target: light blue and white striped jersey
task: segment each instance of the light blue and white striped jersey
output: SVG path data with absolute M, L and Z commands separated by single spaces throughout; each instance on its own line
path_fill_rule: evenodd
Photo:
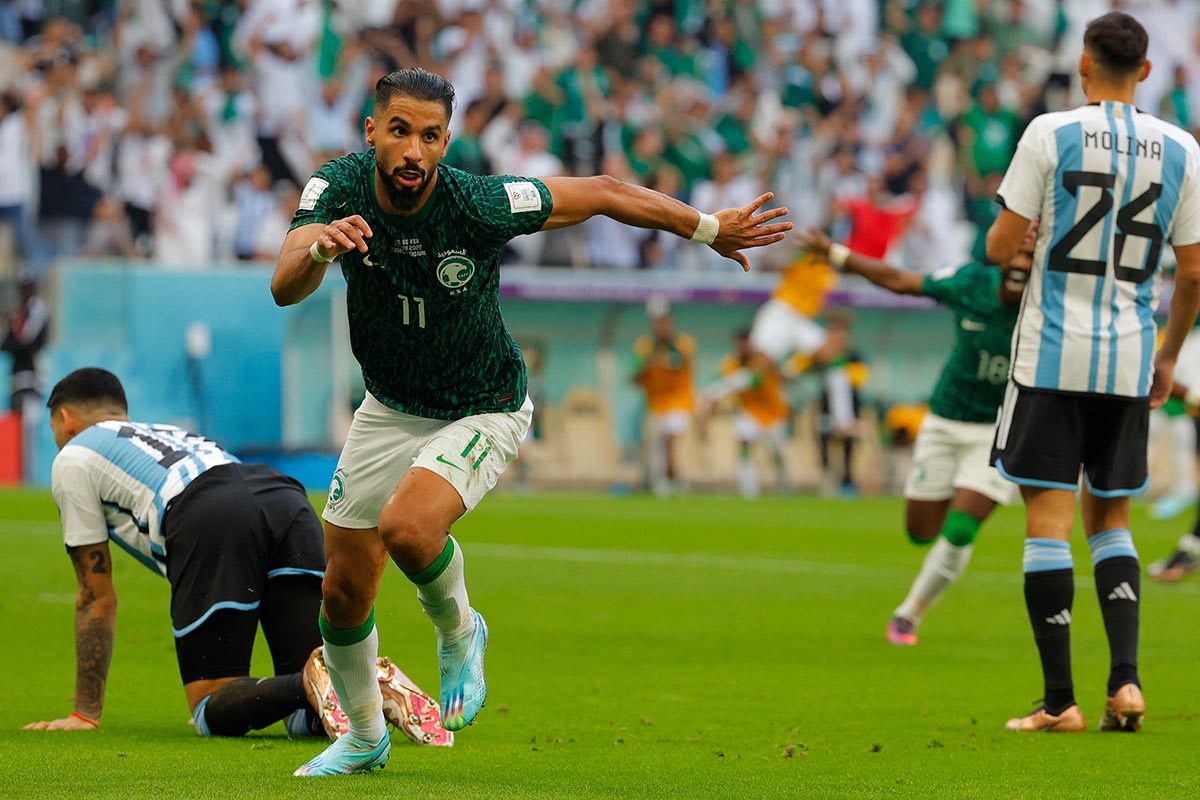
M 215 443 L 171 425 L 154 425 L 128 421 L 104 421 L 91 426 L 74 437 L 57 455 L 52 466 L 52 494 L 59 508 L 65 544 L 69 547 L 112 541 L 149 568 L 166 576 L 166 544 L 161 525 L 167 505 L 204 471 L 222 464 L 239 462 Z
M 1024 133 L 997 194 L 1000 204 L 1024 218 L 1041 219 L 1032 273 L 1025 292 L 1011 356 L 1012 379 L 1022 387 L 1134 397 L 1147 397 L 1151 384 L 1156 331 L 1153 315 L 1161 294 L 1160 257 L 1164 242 L 1179 246 L 1200 243 L 1200 146 L 1189 133 L 1129 105 L 1108 101 L 1035 118 Z

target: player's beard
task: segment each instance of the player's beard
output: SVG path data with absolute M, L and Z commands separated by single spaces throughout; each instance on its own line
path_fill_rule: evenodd
M 397 186 L 393 179 L 393 171 L 388 170 L 380 161 L 377 154 L 376 161 L 376 168 L 386 195 L 392 207 L 398 211 L 405 212 L 414 210 L 419 204 L 432 179 L 434 173 L 426 172 L 420 166 L 406 163 L 402 168 L 421 170 L 424 177 L 420 184 L 414 187 Z

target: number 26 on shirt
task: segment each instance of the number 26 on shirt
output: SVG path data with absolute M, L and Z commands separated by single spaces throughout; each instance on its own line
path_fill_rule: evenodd
M 1078 197 L 1081 187 L 1096 187 L 1101 191 L 1095 202 L 1079 220 L 1051 247 L 1048 268 L 1054 271 L 1102 276 L 1106 273 L 1107 262 L 1102 259 L 1076 258 L 1069 254 L 1097 225 L 1104 224 L 1106 235 L 1111 224 L 1110 217 L 1115 205 L 1112 191 L 1116 181 L 1116 175 L 1100 172 L 1071 170 L 1062 172 L 1062 187 L 1074 197 Z M 1117 210 L 1113 258 L 1115 279 L 1141 284 L 1153 275 L 1154 270 L 1121 266 L 1121 259 L 1127 239 L 1132 236 L 1146 239 L 1148 243 L 1142 265 L 1157 265 L 1164 232 L 1154 223 L 1135 221 L 1136 217 L 1152 206 L 1162 193 L 1162 184 L 1152 182 L 1146 190 Z

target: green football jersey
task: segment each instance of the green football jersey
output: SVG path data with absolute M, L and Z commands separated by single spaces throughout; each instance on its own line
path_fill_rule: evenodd
M 1001 305 L 998 293 L 1001 276 L 1000 269 L 973 262 L 956 268 L 948 268 L 928 275 L 922 283 L 922 293 L 944 304 L 954 312 L 956 335 L 954 347 L 942 370 L 930 402 L 930 412 L 946 419 L 972 423 L 994 423 L 1003 400 L 1008 377 L 1012 333 L 1019 313 L 1019 307 L 1007 308 Z
M 553 201 L 546 186 L 536 179 L 507 176 L 477 176 L 440 164 L 434 189 L 418 213 L 405 217 L 388 214 L 380 207 L 375 192 L 375 154 L 374 149 L 337 158 L 320 167 L 306 185 L 290 227 L 329 222 L 357 214 L 366 220 L 374 236 L 366 240 L 370 252 L 349 251 L 338 259 L 347 284 L 347 304 L 352 350 L 362 369 L 366 388 L 381 402 L 397 411 L 426 418 L 457 419 L 476 414 L 518 410 L 527 395 L 527 374 L 521 354 L 504 324 L 499 305 L 499 253 L 514 236 L 539 231 L 550 216 Z

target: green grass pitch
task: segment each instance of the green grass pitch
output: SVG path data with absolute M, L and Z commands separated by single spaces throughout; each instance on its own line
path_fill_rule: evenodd
M 1077 587 L 1073 648 L 1077 693 L 1092 730 L 1084 736 L 1015 735 L 1002 729 L 1005 718 L 1030 710 L 1041 689 L 1036 655 L 1021 596 L 1021 510 L 1005 509 L 984 527 L 969 572 L 927 619 L 917 648 L 891 648 L 882 636 L 889 614 L 904 594 L 922 556 L 900 533 L 900 500 L 771 499 L 750 504 L 729 498 L 493 497 L 459 525 L 472 597 L 490 625 L 489 704 L 451 750 L 417 748 L 396 735 L 390 765 L 374 775 L 301 781 L 290 772 L 323 747 L 319 740 L 289 740 L 280 725 L 243 739 L 201 739 L 189 727 L 170 634 L 167 584 L 121 554 L 116 557 L 115 580 L 121 604 L 102 729 L 94 732 L 23 732 L 21 724 L 67 714 L 73 685 L 73 575 L 61 544 L 55 509 L 47 492 L 0 491 L 0 535 L 8 573 L 0 591 L 5 626 L 0 714 L 0 798 L 277 798 L 281 797 L 536 798 L 1191 798 L 1200 790 L 1196 756 L 1200 741 L 1200 582 L 1143 586 L 1142 673 L 1150 712 L 1141 735 L 1095 733 L 1103 699 L 1107 652 L 1084 544 L 1076 542 Z M 377 605 L 382 651 L 436 695 L 433 633 L 402 575 L 391 569 Z M 1165 554 L 1190 520 L 1151 523 L 1139 509 L 1133 528 L 1144 562 Z M 269 674 L 262 641 L 255 653 L 256 674 Z

